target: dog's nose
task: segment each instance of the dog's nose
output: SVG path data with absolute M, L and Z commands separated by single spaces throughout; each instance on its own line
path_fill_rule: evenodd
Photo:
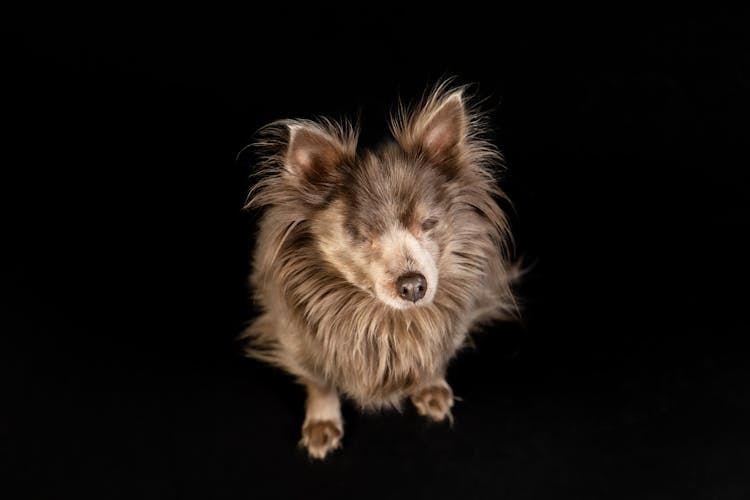
M 402 299 L 416 302 L 425 296 L 427 285 L 426 279 L 422 274 L 416 273 L 408 273 L 398 278 L 396 284 L 397 292 Z

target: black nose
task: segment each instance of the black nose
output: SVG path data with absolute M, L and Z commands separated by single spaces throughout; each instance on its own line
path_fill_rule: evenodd
M 422 274 L 416 273 L 408 273 L 398 278 L 396 284 L 397 292 L 402 299 L 416 302 L 424 297 L 427 289 L 427 283 L 425 278 Z

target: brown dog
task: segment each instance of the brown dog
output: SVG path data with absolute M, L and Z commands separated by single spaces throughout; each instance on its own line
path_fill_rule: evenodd
M 495 200 L 505 197 L 492 177 L 493 168 L 501 162 L 499 152 L 485 140 L 482 117 L 468 106 L 464 88 L 451 88 L 443 82 L 411 109 L 400 109 L 390 124 L 395 140 L 374 150 L 357 151 L 357 132 L 351 124 L 328 121 L 291 120 L 276 122 L 264 128 L 256 145 L 263 152 L 261 179 L 251 192 L 249 206 L 263 209 L 251 277 L 255 300 L 263 312 L 245 331 L 249 356 L 272 363 L 295 376 L 307 389 L 307 402 L 301 442 L 312 457 L 321 458 L 340 444 L 344 432 L 338 396 L 346 396 L 365 409 L 398 405 L 409 396 L 419 412 L 437 421 L 451 418 L 452 392 L 444 377 L 448 362 L 466 341 L 470 330 L 487 321 L 513 318 L 517 310 L 510 285 L 518 273 L 507 257 L 511 240 L 506 217 Z

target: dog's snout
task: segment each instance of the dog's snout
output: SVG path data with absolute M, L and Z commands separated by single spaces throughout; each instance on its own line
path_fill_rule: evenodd
M 427 283 L 425 278 L 422 274 L 416 273 L 408 273 L 398 278 L 396 282 L 397 293 L 401 298 L 412 302 L 416 302 L 424 297 L 427 289 Z

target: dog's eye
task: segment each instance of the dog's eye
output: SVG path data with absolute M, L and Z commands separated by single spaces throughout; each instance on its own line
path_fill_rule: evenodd
M 429 218 L 424 221 L 423 220 L 422 227 L 421 225 L 423 231 L 428 231 L 434 228 L 437 224 L 438 220 L 434 218 Z
M 367 239 L 357 225 L 351 224 L 347 224 L 346 227 L 347 230 L 352 239 L 358 242 L 363 242 Z
M 364 229 L 357 225 L 353 224 L 348 224 L 346 227 L 347 230 L 354 243 L 359 244 L 364 244 L 372 242 L 372 238 L 370 232 Z

